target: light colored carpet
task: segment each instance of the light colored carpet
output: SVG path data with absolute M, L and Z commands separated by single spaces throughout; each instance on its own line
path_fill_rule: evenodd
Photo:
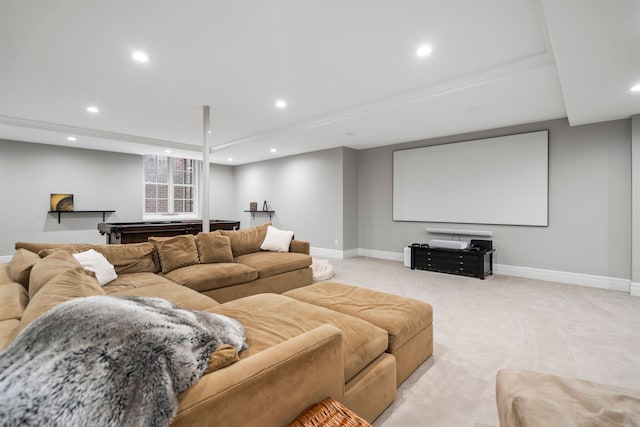
M 502 368 L 528 369 L 640 390 L 640 298 L 619 292 L 502 276 L 491 276 L 485 280 L 409 269 L 400 262 L 358 257 L 342 260 L 330 259 L 336 274 L 332 280 L 414 298 L 430 303 L 434 309 L 434 354 L 399 387 L 397 399 L 374 423 L 374 427 L 447 426 L 495 426 L 499 425 L 495 400 L 495 373 Z

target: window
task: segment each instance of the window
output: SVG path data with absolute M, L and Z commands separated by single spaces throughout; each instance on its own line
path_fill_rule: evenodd
M 200 161 L 195 160 L 152 155 L 144 155 L 144 183 L 145 187 L 144 206 L 144 216 L 171 215 L 189 217 L 198 216 L 198 194 L 197 187 L 200 165 Z

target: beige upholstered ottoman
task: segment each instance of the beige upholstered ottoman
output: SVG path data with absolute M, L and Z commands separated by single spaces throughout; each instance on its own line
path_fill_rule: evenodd
M 421 364 L 433 354 L 432 305 L 423 302 L 408 298 L 359 287 L 332 282 L 322 282 L 288 291 L 284 294 L 292 298 L 356 317 L 369 322 L 387 331 L 389 335 L 389 345 L 387 351 L 396 357 L 396 378 L 398 386 Z
M 499 418 L 501 427 L 559 427 L 570 426 L 577 427 L 610 426 L 640 426 L 640 391 L 605 385 L 583 380 L 566 378 L 534 371 L 502 369 L 498 372 L 496 380 L 496 395 Z

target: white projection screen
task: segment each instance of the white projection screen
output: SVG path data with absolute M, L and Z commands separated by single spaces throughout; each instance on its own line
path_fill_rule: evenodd
M 395 151 L 393 155 L 393 221 L 403 221 L 463 223 L 539 226 L 548 226 L 548 130 L 534 132 Z

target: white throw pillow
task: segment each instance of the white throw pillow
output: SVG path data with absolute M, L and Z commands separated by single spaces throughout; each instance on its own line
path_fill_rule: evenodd
M 108 262 L 108 260 L 100 253 L 92 249 L 79 253 L 73 255 L 83 268 L 87 270 L 95 273 L 97 280 L 101 286 L 103 286 L 117 278 L 114 266 Z
M 260 248 L 267 251 L 285 252 L 289 252 L 290 243 L 293 238 L 294 232 L 292 231 L 288 231 L 280 230 L 272 226 L 268 226 L 266 235 L 264 240 Z

